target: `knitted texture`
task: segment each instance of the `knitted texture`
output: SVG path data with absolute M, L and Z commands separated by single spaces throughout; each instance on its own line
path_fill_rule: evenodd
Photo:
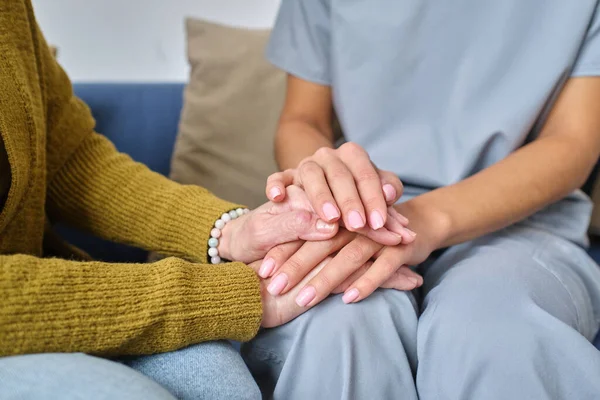
M 107 355 L 148 354 L 172 350 L 203 341 L 216 339 L 249 340 L 258 330 L 262 313 L 258 279 L 250 268 L 240 263 L 207 265 L 207 242 L 214 221 L 223 213 L 239 206 L 221 200 L 200 187 L 179 185 L 120 154 L 106 138 L 94 132 L 94 121 L 87 106 L 73 95 L 69 80 L 52 56 L 35 20 L 30 0 L 5 0 L 0 3 L 0 134 L 5 146 L 9 163 L 11 180 L 10 190 L 0 217 L 0 355 L 46 352 L 82 352 Z M 65 222 L 104 238 L 172 256 L 154 264 L 119 264 L 69 261 L 57 258 L 42 258 L 48 220 Z

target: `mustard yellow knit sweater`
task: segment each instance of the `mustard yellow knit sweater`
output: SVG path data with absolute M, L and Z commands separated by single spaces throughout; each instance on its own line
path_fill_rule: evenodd
M 176 184 L 117 152 L 109 141 L 94 131 L 94 122 L 86 105 L 74 96 L 68 78 L 53 58 L 36 22 L 30 0 L 1 0 L 0 5 L 0 136 L 4 142 L 11 171 L 2 170 L 0 174 L 11 174 L 10 189 L 6 203 L 0 214 L 0 355 L 47 352 L 82 352 L 107 355 L 148 354 L 176 349 L 198 342 L 215 339 L 249 340 L 258 331 L 262 313 L 258 281 L 251 268 L 239 263 L 214 266 L 206 264 L 207 242 L 211 226 L 218 217 L 236 206 L 218 199 L 202 188 Z M 49 221 L 67 223 L 104 238 L 160 252 L 173 257 L 153 264 L 115 264 L 44 257 L 56 241 L 51 237 Z

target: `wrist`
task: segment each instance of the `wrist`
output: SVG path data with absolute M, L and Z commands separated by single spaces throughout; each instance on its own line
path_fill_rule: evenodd
M 210 238 L 208 242 L 208 256 L 210 264 L 218 264 L 225 260 L 234 261 L 231 250 L 232 237 L 236 231 L 236 227 L 246 214 L 250 213 L 248 209 L 238 208 L 222 215 L 215 223 L 213 228 L 210 233 Z
M 217 248 L 221 259 L 225 260 L 229 260 L 233 261 L 231 254 L 231 247 L 230 247 L 232 231 L 234 229 L 237 220 L 232 220 L 224 226 L 221 232 L 221 237 Z
M 451 217 L 428 199 L 422 195 L 395 206 L 399 213 L 405 216 L 409 219 L 409 228 L 417 233 L 418 236 L 424 236 L 429 246 L 431 251 L 447 247 L 451 240 Z

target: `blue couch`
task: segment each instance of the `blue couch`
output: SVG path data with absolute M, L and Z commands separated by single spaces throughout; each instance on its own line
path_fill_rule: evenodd
M 127 153 L 134 159 L 145 164 L 153 170 L 166 176 L 169 174 L 171 157 L 178 128 L 178 123 L 182 107 L 184 83 L 133 84 L 127 83 L 119 84 L 96 83 L 98 84 L 74 84 L 75 93 L 89 105 L 97 122 L 97 131 L 107 136 L 120 151 Z M 106 261 L 133 262 L 144 262 L 148 256 L 145 251 L 102 241 L 80 232 L 61 227 L 60 231 L 68 240 L 89 252 L 95 258 Z M 596 261 L 600 263 L 600 243 L 592 245 L 590 253 Z M 596 345 L 600 350 L 600 334 L 596 340 Z

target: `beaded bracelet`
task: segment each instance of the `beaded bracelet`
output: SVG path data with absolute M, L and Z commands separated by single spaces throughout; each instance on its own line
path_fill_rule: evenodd
M 219 239 L 222 234 L 222 230 L 226 223 L 230 222 L 230 221 L 250 212 L 246 207 L 246 209 L 238 208 L 222 215 L 221 218 L 216 221 L 213 228 L 210 233 L 211 237 L 208 241 L 208 254 L 211 264 L 218 264 L 222 262 L 221 258 L 218 251 Z

